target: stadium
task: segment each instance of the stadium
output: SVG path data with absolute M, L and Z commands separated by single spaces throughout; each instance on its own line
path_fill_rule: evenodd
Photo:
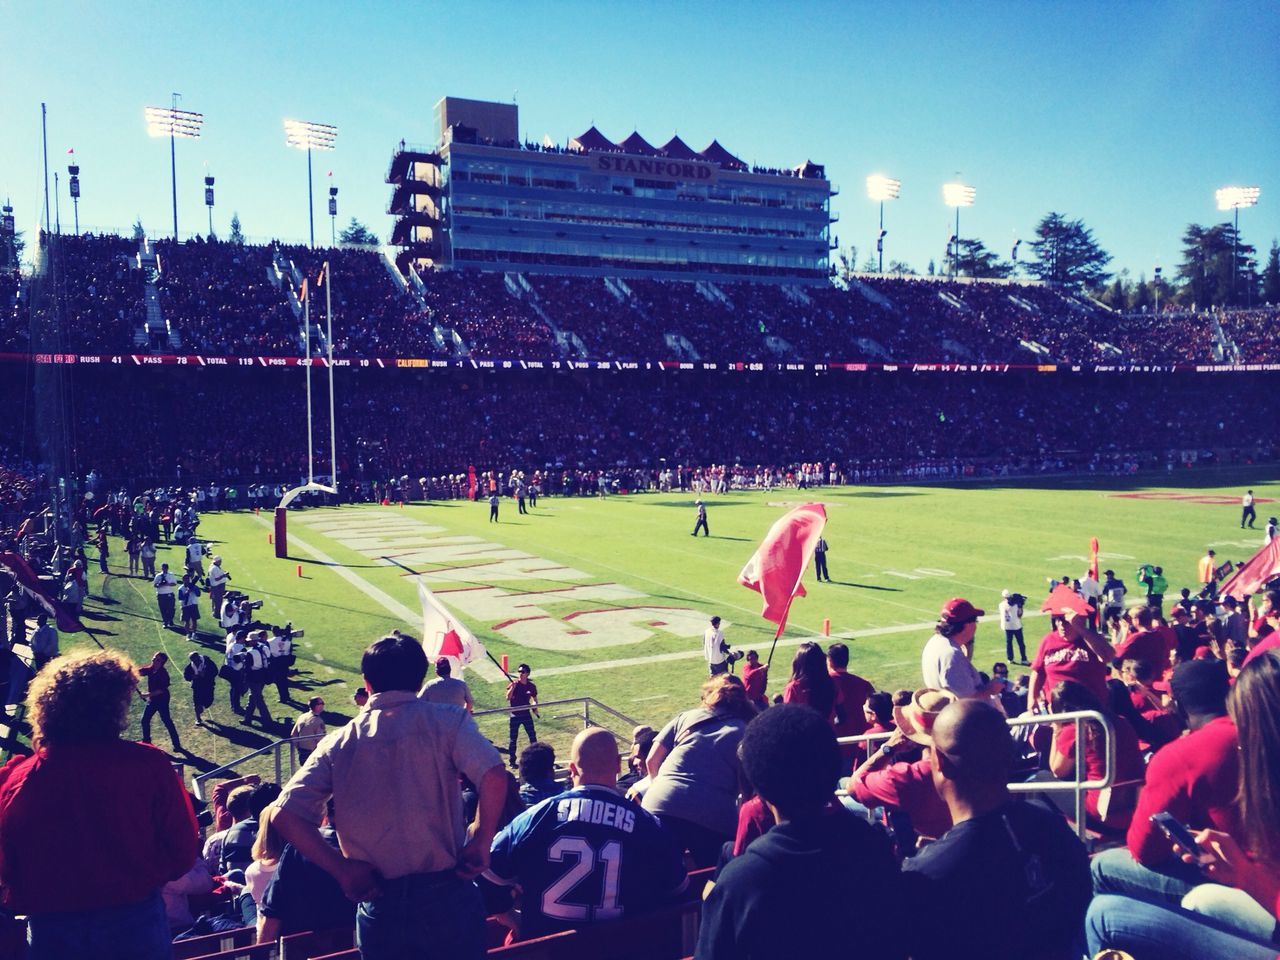
M 976 190 L 959 173 L 928 188 L 948 236 L 916 237 L 911 183 L 837 157 L 829 109 L 766 98 L 744 119 L 712 82 L 728 54 L 690 39 L 705 93 L 632 110 L 567 93 L 485 100 L 494 83 L 438 76 L 397 112 L 348 98 L 338 125 L 285 119 L 285 145 L 306 152 L 306 220 L 300 219 L 299 156 L 263 161 L 253 145 L 260 104 L 233 100 L 235 154 L 196 153 L 226 132 L 182 100 L 127 106 L 165 147 L 141 172 L 111 166 L 121 199 L 84 194 L 115 147 L 62 149 L 55 128 L 96 128 L 91 107 L 19 97 L 32 142 L 0 157 L 0 175 L 25 185 L 0 216 L 0 628 L 6 659 L 0 778 L 0 958 L 642 958 L 823 956 L 860 941 L 867 957 L 1274 957 L 1280 876 L 1270 786 L 1280 775 L 1280 549 L 1276 382 L 1280 374 L 1280 258 L 1262 165 L 1216 191 L 1217 218 L 1178 208 L 1179 260 L 1135 279 L 1138 253 L 1109 253 L 1043 182 L 1035 228 L 1004 257 L 967 225 Z M 145 196 L 148 227 L 96 227 L 92 204 L 118 215 Z M 233 193 L 268 235 L 249 237 L 221 198 Z

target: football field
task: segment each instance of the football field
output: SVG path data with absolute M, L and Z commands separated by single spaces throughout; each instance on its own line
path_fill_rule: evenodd
M 274 558 L 269 512 L 206 513 L 200 529 L 233 577 L 231 586 L 263 600 L 261 619 L 301 627 L 294 698 L 324 695 L 329 725 L 350 717 L 361 652 L 370 641 L 396 628 L 420 636 L 419 576 L 497 657 L 530 664 L 543 701 L 588 695 L 639 721 L 658 725 L 695 702 L 705 672 L 700 641 L 709 616 L 719 613 L 732 646 L 767 654 L 775 628 L 760 618 L 760 597 L 736 583 L 737 575 L 773 521 L 794 505 L 814 500 L 826 504 L 831 585 L 806 575 L 807 597 L 797 599 L 773 661 L 768 693 L 780 693 L 794 647 L 805 639 L 822 639 L 823 625 L 851 647 L 851 668 L 885 690 L 918 685 L 920 652 L 943 600 L 962 595 L 989 612 L 977 635 L 975 660 L 983 671 L 1004 657 L 1003 636 L 994 615 L 1003 587 L 1028 595 L 1027 643 L 1032 652 L 1046 622 L 1036 609 L 1051 577 L 1084 573 L 1090 536 L 1100 539 L 1102 566 L 1113 568 L 1137 597 L 1134 571 L 1143 562 L 1163 565 L 1172 595 L 1195 582 L 1197 560 L 1212 545 L 1221 560 L 1245 560 L 1261 546 L 1266 517 L 1275 514 L 1280 488 L 1275 472 L 1199 469 L 1129 480 L 1044 480 L 1022 484 L 844 487 L 706 496 L 711 537 L 692 537 L 695 495 L 651 493 L 603 498 L 544 498 L 523 517 L 504 499 L 498 524 L 488 522 L 488 504 L 457 501 L 388 506 L 364 505 L 289 511 L 289 560 Z M 126 576 L 123 542 L 112 539 L 111 575 L 104 579 L 92 563 L 87 621 L 104 644 L 124 649 L 140 663 L 164 648 L 175 663 L 174 715 L 197 768 L 209 769 L 269 742 L 265 732 L 240 725 L 227 704 L 225 683 L 219 681 L 212 731 L 194 728 L 189 694 L 179 677 L 192 641 L 161 627 L 150 583 Z M 479 707 L 504 705 L 504 678 L 487 659 L 465 672 Z M 200 647 L 220 661 L 222 644 L 203 597 Z M 1250 486 L 1258 499 L 1258 530 L 1241 531 L 1239 497 Z M 277 707 L 273 687 L 266 698 L 277 718 L 292 720 L 302 706 Z M 181 570 L 181 548 L 161 548 L 160 561 Z M 64 649 L 94 641 L 78 634 L 64 639 Z M 138 703 L 130 735 L 137 736 Z

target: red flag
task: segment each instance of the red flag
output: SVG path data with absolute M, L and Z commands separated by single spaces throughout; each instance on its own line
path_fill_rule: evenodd
M 468 467 L 468 498 L 473 501 L 476 499 L 477 489 L 477 481 L 476 470 L 473 464 Z
M 1240 601 L 1246 596 L 1256 594 L 1273 578 L 1280 576 L 1280 537 L 1273 537 L 1271 541 L 1265 545 L 1248 561 L 1239 567 L 1236 571 L 1220 588 L 1220 595 L 1233 597 Z
M 67 150 L 67 154 L 72 155 L 75 153 L 74 148 L 70 148 Z
M 53 596 L 24 557 L 19 554 L 11 552 L 0 553 L 0 566 L 6 569 L 15 579 L 19 588 L 30 597 L 56 621 L 57 628 L 60 632 L 69 633 L 82 631 L 86 628 L 70 611 L 67 606 Z
M 1059 583 L 1042 604 L 1041 610 L 1056 615 L 1069 611 L 1085 615 L 1092 613 L 1094 608 L 1089 604 L 1078 594 L 1074 592 L 1068 584 Z
M 1089 575 L 1094 581 L 1098 580 L 1099 570 L 1099 542 L 1096 536 L 1090 539 L 1090 558 Z
M 807 595 L 802 583 L 803 575 L 811 559 L 826 522 L 825 508 L 819 502 L 797 506 L 774 523 L 757 550 L 739 575 L 739 583 L 762 594 L 763 600 L 762 618 L 778 624 L 776 636 L 782 636 L 791 604 L 795 597 Z

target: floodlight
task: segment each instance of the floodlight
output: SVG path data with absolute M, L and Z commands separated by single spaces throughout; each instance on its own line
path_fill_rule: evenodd
M 160 107 L 146 107 L 144 111 L 148 134 L 154 137 L 173 137 L 187 139 L 200 139 L 204 119 L 203 114 L 179 109 L 175 107 L 166 108 Z
M 869 199 L 880 202 L 899 198 L 901 185 L 900 181 L 878 174 L 866 177 L 867 190 Z
M 1253 207 L 1257 205 L 1260 195 L 1260 187 L 1254 186 L 1247 187 L 1235 186 L 1229 186 L 1218 189 L 1215 193 L 1217 204 L 1217 209 L 1222 211 Z
M 947 206 L 956 208 L 973 206 L 976 192 L 974 187 L 955 182 L 943 184 L 943 192 L 944 202 Z
M 284 124 L 287 145 L 298 149 L 311 150 L 334 150 L 338 131 L 336 126 L 308 121 L 285 119 Z

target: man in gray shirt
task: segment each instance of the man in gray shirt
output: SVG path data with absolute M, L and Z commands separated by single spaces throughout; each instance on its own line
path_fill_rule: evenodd
M 451 665 L 448 658 L 440 657 L 435 662 L 436 678 L 427 683 L 421 694 L 422 699 L 434 703 L 447 704 L 465 708 L 469 713 L 473 711 L 474 703 L 467 684 L 463 680 L 451 677 Z
M 506 779 L 500 756 L 462 708 L 433 703 L 417 697 L 427 673 L 427 658 L 418 641 L 394 635 L 375 642 L 363 653 L 362 672 L 370 697 L 366 707 L 346 727 L 325 738 L 307 763 L 287 784 L 279 800 L 275 826 L 301 854 L 336 878 L 349 898 L 359 901 L 356 935 L 363 960 L 409 957 L 482 958 L 485 952 L 483 905 L 473 879 L 489 865 L 489 852 L 506 795 Z M 467 831 L 458 776 L 462 775 L 478 786 L 479 799 L 475 821 Z M 318 830 L 326 800 L 332 797 L 340 851 L 327 844 Z

